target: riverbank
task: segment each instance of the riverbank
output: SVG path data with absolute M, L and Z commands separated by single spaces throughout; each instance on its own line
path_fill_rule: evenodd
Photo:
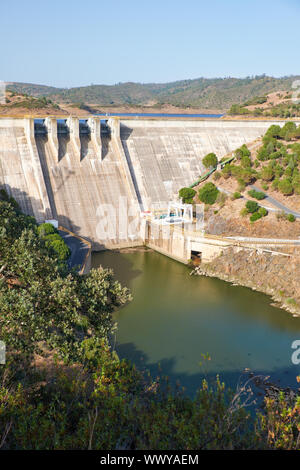
M 280 254 L 275 256 L 270 253 L 255 251 L 250 251 L 232 247 L 228 249 L 220 256 L 210 263 L 198 265 L 191 274 L 216 278 L 241 286 L 247 287 L 253 290 L 262 292 L 270 296 L 274 302 L 274 306 L 284 309 L 296 316 L 300 316 L 300 259 L 299 255 L 291 255 L 290 257 Z

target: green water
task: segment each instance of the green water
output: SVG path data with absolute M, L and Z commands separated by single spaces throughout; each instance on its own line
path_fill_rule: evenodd
M 218 373 L 229 385 L 235 385 L 245 368 L 267 375 L 282 385 L 296 386 L 295 378 L 300 372 L 300 366 L 296 366 L 291 363 L 291 343 L 296 339 L 300 339 L 300 318 L 294 318 L 289 313 L 270 305 L 271 299 L 265 295 L 215 279 L 189 275 L 190 268 L 154 252 L 115 253 L 107 251 L 93 255 L 93 268 L 100 265 L 113 268 L 116 278 L 131 289 L 134 300 L 116 313 L 115 317 L 118 323 L 115 346 L 119 356 L 128 358 L 140 368 L 148 369 L 154 377 L 161 369 L 163 374 L 168 375 L 173 383 L 179 381 L 189 394 L 193 394 L 204 375 L 209 379 Z M 201 354 L 210 354 L 211 360 L 202 362 Z

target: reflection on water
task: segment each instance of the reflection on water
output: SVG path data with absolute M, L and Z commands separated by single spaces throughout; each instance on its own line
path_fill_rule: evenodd
M 219 373 L 222 379 L 234 386 L 245 368 L 267 375 L 285 385 L 297 386 L 295 378 L 300 372 L 299 368 L 291 363 L 291 342 L 300 338 L 300 319 L 280 309 L 272 307 L 268 296 L 215 279 L 189 275 L 190 268 L 154 252 L 113 253 L 108 251 L 93 255 L 93 267 L 101 265 L 114 269 L 116 278 L 131 289 L 134 300 L 116 313 L 118 328 L 116 339 L 116 347 L 118 354 L 131 360 L 139 367 L 149 369 L 153 376 L 160 371 L 169 376 L 174 384 L 178 379 L 189 394 L 193 394 L 204 375 L 209 378 Z M 210 355 L 211 361 L 199 365 L 202 353 Z

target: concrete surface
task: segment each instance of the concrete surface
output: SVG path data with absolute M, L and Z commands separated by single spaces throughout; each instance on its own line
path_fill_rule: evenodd
M 80 135 L 79 119 L 75 117 L 65 119 L 68 133 L 57 133 L 57 120 L 51 116 L 44 121 L 49 134 L 34 134 L 34 123 L 32 119 L 0 118 L 0 183 L 18 202 L 24 212 L 34 216 L 40 222 L 49 219 L 57 219 L 60 225 L 89 240 L 95 250 L 136 246 L 143 243 L 139 220 L 140 211 L 150 209 L 153 204 L 165 205 L 178 194 L 179 188 L 192 184 L 203 171 L 202 159 L 208 152 L 215 152 L 219 158 L 245 143 L 249 143 L 265 133 L 266 129 L 275 122 L 251 121 L 189 120 L 158 120 L 108 119 L 109 133 L 101 133 L 99 118 L 86 119 L 91 131 L 90 135 Z M 131 207 L 131 217 L 124 216 L 131 224 L 130 231 L 120 223 L 124 214 L 120 207 L 126 200 L 127 208 Z M 182 243 L 174 240 L 173 246 Z

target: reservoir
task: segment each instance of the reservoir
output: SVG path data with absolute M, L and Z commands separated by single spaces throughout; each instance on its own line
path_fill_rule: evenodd
M 114 314 L 119 327 L 112 343 L 120 357 L 129 359 L 140 369 L 149 370 L 153 378 L 160 374 L 168 376 L 173 385 L 179 382 L 190 396 L 194 395 L 203 378 L 212 379 L 218 374 L 226 384 L 235 387 L 244 370 L 249 369 L 256 374 L 269 375 L 271 380 L 283 386 L 297 387 L 296 376 L 300 374 L 300 365 L 293 365 L 291 359 L 292 352 L 291 345 L 294 340 L 300 339 L 300 318 L 294 318 L 290 313 L 270 305 L 271 299 L 266 295 L 216 279 L 199 276 L 190 276 L 190 268 L 155 252 L 137 251 L 120 253 L 108 251 L 93 254 L 92 267 L 102 266 L 112 268 L 117 279 L 130 288 L 134 300 Z M 209 354 L 210 360 L 203 360 L 202 354 Z

